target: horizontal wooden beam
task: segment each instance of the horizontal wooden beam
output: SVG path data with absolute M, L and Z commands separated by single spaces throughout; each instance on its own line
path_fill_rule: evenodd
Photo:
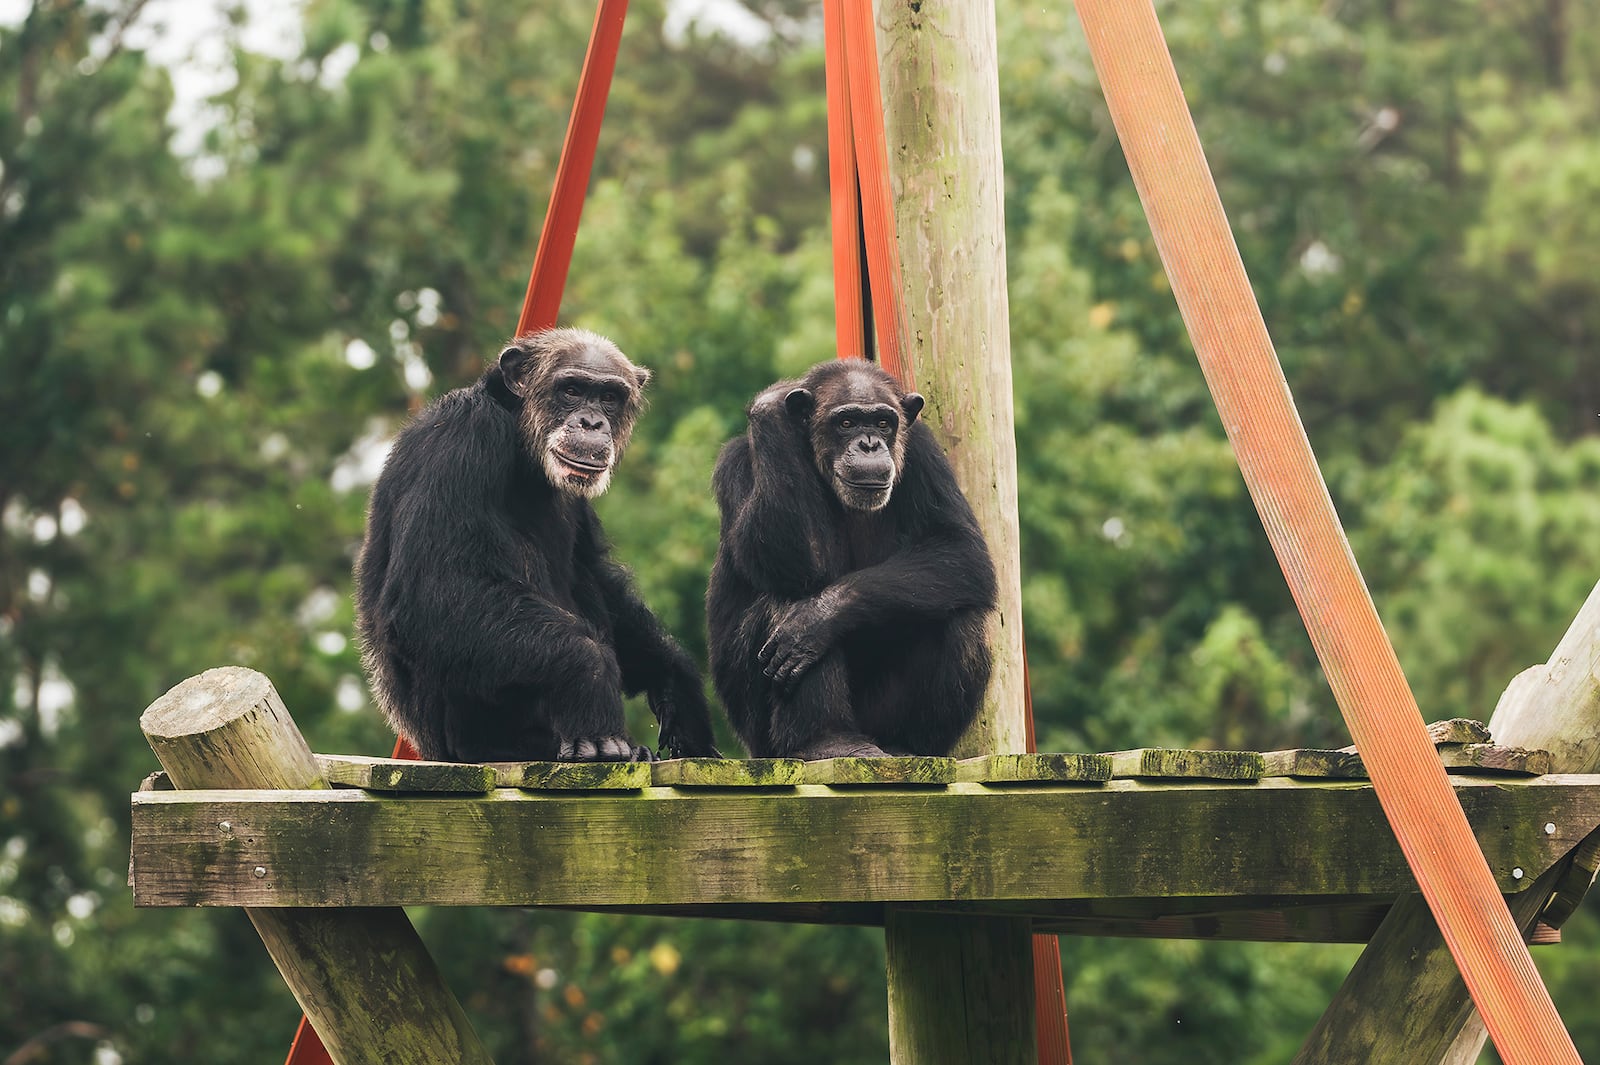
M 1114 781 L 1096 785 L 835 788 L 811 785 L 767 790 L 652 788 L 626 792 L 535 792 L 501 788 L 479 796 L 445 795 L 399 798 L 346 789 L 318 791 L 142 792 L 133 796 L 133 878 L 136 904 L 151 906 L 213 905 L 262 906 L 492 905 L 641 906 L 724 904 L 1026 900 L 1199 896 L 1395 895 L 1415 887 L 1369 783 L 1300 782 L 1279 778 L 1250 783 Z M 1600 775 L 1456 780 L 1455 787 L 1503 892 L 1519 891 L 1600 825 Z

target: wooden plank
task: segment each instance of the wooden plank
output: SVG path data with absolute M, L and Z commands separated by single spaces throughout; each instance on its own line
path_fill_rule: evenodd
M 325 777 L 332 785 L 354 787 L 381 792 L 423 792 L 484 793 L 493 789 L 497 782 L 496 772 L 491 766 L 481 764 L 403 760 L 334 755 L 316 755 Z
M 1115 752 L 1110 755 L 1113 777 L 1118 778 L 1197 779 L 1247 781 L 1258 780 L 1263 776 L 1265 767 L 1262 755 L 1254 752 L 1146 748 Z
M 859 758 L 851 757 L 804 762 L 804 783 L 840 787 L 863 786 L 940 786 L 952 783 L 956 778 L 956 762 L 952 758 L 920 756 L 886 758 Z
M 652 783 L 656 786 L 697 787 L 768 787 L 791 786 L 804 782 L 805 764 L 804 760 L 784 758 L 745 759 L 680 758 L 652 764 Z
M 1072 753 L 1035 753 L 980 756 L 959 760 L 956 766 L 956 781 L 997 785 L 1086 782 L 1097 783 L 1111 779 L 1111 759 L 1108 755 Z
M 1482 772 L 1540 776 L 1552 770 L 1552 755 L 1547 751 L 1483 743 L 1469 744 L 1451 744 L 1439 747 L 1440 755 L 1447 769 L 1457 772 Z
M 1317 749 L 1292 749 L 1263 753 L 1264 768 L 1263 775 L 1267 777 L 1292 777 L 1308 779 L 1364 779 L 1368 776 L 1359 755 L 1353 751 Z
M 1038 1065 L 1030 929 L 1027 920 L 986 917 L 957 918 L 892 908 L 886 918 L 891 1061 L 921 1065 Z
M 652 763 L 532 761 L 492 763 L 499 786 L 540 791 L 618 791 L 637 790 L 652 785 Z
M 1437 747 L 1443 765 L 1452 773 L 1507 773 L 1521 775 L 1539 775 L 1552 771 L 1550 752 L 1485 743 L 1460 743 L 1450 742 Z M 1367 772 L 1359 754 L 1349 747 L 1336 750 L 1301 749 L 1269 752 L 1263 755 L 1266 776 L 1289 776 L 1301 778 L 1367 779 Z
M 491 1060 L 404 913 L 400 908 L 383 907 L 352 911 L 262 908 L 246 910 L 279 970 L 333 1059 L 343 1065 L 430 1065 L 444 1060 L 465 1065 L 492 1065 Z M 177 685 L 146 709 L 139 723 L 167 772 L 179 787 L 302 789 L 312 790 L 244 793 L 332 796 L 320 767 L 267 677 L 246 668 L 214 669 Z M 253 863 L 248 853 L 256 840 L 247 820 L 234 821 L 225 815 L 211 818 L 198 828 L 234 872 L 250 879 L 267 879 L 270 869 Z M 143 792 L 180 799 L 195 792 Z M 143 875 L 135 863 L 132 874 L 136 890 Z M 360 791 L 342 793 L 379 803 Z M 241 793 L 218 790 L 199 793 L 224 796 Z M 370 877 L 371 868 L 355 875 Z
M 1593 885 L 1600 870 L 1600 831 L 1590 834 L 1572 853 L 1568 870 L 1554 886 L 1550 900 L 1540 915 L 1541 922 L 1558 931 L 1578 907 Z
M 737 902 L 847 902 L 1215 895 L 1401 894 L 1415 885 L 1368 783 L 1304 784 L 1275 777 L 1246 788 L 1227 782 L 1113 781 L 1094 788 L 1071 785 L 1000 789 L 965 783 L 939 788 L 646 789 L 642 792 L 528 792 L 500 788 L 486 796 L 377 797 L 353 788 L 316 792 L 137 793 L 133 798 L 135 899 L 140 905 L 626 905 Z M 1518 891 L 1600 824 L 1600 777 L 1453 778 L 1502 891 Z M 236 826 L 226 840 L 215 829 L 222 819 Z

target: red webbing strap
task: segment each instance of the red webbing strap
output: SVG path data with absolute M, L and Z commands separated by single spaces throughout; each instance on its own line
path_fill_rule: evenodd
M 1352 555 L 1310 447 L 1248 281 L 1150 0 L 1076 0 L 1099 79 L 1179 307 L 1250 491 L 1329 682 L 1397 839 L 1501 1056 L 1510 1065 L 1578 1064 L 1579 1057 L 1544 987 L 1427 735 L 1422 718 Z
M 912 366 L 905 356 L 901 277 L 881 99 L 875 27 L 871 0 L 828 0 L 828 6 L 841 16 L 837 36 L 843 57 L 842 70 L 849 70 L 844 85 L 848 106 L 847 125 L 853 144 L 868 276 L 879 363 L 909 390 L 916 389 Z M 840 250 L 835 243 L 835 301 L 850 299 L 841 295 Z M 836 200 L 832 205 L 836 234 L 845 205 Z M 833 103 L 830 86 L 830 112 Z
M 1072 1065 L 1067 1009 L 1059 937 L 1053 934 L 1036 933 L 1032 936 L 1038 1057 L 1039 1065 Z M 1029 754 L 1037 751 L 1037 745 L 1028 661 L 1024 648 L 1025 749 Z
M 618 54 L 628 0 L 599 0 L 596 16 L 562 150 L 551 200 L 544 222 L 516 335 L 555 326 L 594 158 L 602 120 Z
M 824 0 L 824 27 L 832 244 L 834 278 L 837 355 L 841 358 L 865 358 L 867 349 L 862 291 L 860 206 L 857 163 L 850 107 L 848 66 L 845 53 L 844 0 Z

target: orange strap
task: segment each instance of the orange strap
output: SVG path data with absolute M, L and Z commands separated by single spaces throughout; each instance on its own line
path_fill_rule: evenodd
M 615 67 L 629 0 L 599 0 L 592 32 L 560 158 L 552 198 L 547 211 L 516 335 L 555 326 L 591 172 L 606 102 Z
M 1386 815 L 1501 1055 L 1510 1065 L 1577 1064 L 1579 1060 L 1458 803 L 1345 538 L 1253 296 L 1150 0 L 1075 0 L 1099 78 L 1169 279 L 1240 467 L 1347 725 L 1360 751 Z

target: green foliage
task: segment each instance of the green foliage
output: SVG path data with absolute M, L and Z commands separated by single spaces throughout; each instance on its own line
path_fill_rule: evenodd
M 367 701 L 351 633 L 350 570 L 373 466 L 388 435 L 430 396 L 472 380 L 515 323 L 592 17 L 589 0 L 530 5 L 318 0 L 306 8 L 303 54 L 276 60 L 228 43 L 235 82 L 212 102 L 214 122 L 196 157 L 172 154 L 168 75 L 136 50 L 138 3 L 40 0 L 0 33 L 0 982 L 0 1057 L 38 1037 L 36 1063 L 86 1062 L 95 1043 L 129 1061 L 258 1062 L 286 1046 L 297 1010 L 240 914 L 133 911 L 123 884 L 128 790 L 156 765 L 136 727 L 139 710 L 173 683 L 212 664 L 247 663 L 268 672 L 316 748 L 379 754 L 391 739 Z M 1510 676 L 1545 656 L 1600 572 L 1595 174 L 1600 172 L 1600 19 L 1590 7 L 1195 0 L 1160 12 L 1259 300 L 1376 599 L 1425 712 L 1485 716 Z M 1042 745 L 1071 751 L 1168 744 L 1255 748 L 1345 743 L 1340 723 L 1196 368 L 1073 17 L 1066 7 L 998 4 L 1027 644 Z M 562 317 L 609 333 L 655 373 L 649 411 L 602 511 L 610 536 L 669 627 L 704 658 L 703 590 L 717 535 L 708 471 L 757 388 L 833 353 L 825 121 L 816 12 L 792 0 L 746 4 L 773 37 L 744 46 L 706 26 L 678 33 L 665 0 L 634 0 Z M 882 936 L 864 930 L 446 909 L 416 919 L 499 1061 L 883 1060 Z M 1066 944 L 1069 1001 L 1079 1056 L 1149 1061 L 1286 1061 L 1352 958 L 1352 949 L 1081 940 Z M 1581 1012 L 1599 945 L 1587 910 L 1540 960 L 1585 1056 L 1600 1057 L 1600 1034 Z

